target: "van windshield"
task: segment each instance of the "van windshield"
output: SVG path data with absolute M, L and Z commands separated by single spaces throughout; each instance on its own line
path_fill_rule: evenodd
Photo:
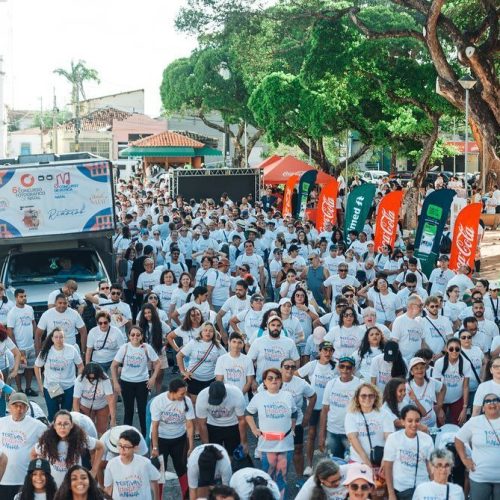
M 105 272 L 95 251 L 89 250 L 73 250 L 66 250 L 31 252 L 13 255 L 10 260 L 6 281 L 9 286 L 18 286 L 31 283 L 57 284 L 66 282 L 69 278 L 79 282 L 86 281 L 98 281 L 105 278 Z

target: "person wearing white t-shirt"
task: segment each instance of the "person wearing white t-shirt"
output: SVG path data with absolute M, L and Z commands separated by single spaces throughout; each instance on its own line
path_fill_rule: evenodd
M 251 467 L 246 467 L 241 469 L 240 469 L 232 474 L 229 486 L 234 489 L 239 496 L 240 500 L 249 500 L 253 492 L 256 485 L 266 486 L 272 492 L 273 500 L 280 500 L 281 498 L 280 492 L 276 483 L 272 480 L 271 476 L 262 470 Z
M 472 345 L 472 334 L 465 329 L 463 329 L 458 332 L 458 338 L 460 339 L 462 350 L 462 355 L 470 365 L 472 374 L 469 384 L 469 391 L 470 395 L 469 400 L 469 406 L 471 406 L 474 398 L 474 395 L 481 381 L 481 377 L 483 366 L 486 362 L 485 356 L 483 352 L 479 347 Z
M 71 279 L 66 281 L 62 287 L 50 292 L 47 302 L 47 307 L 50 308 L 54 307 L 56 298 L 60 294 L 64 294 L 69 302 L 74 304 L 80 306 L 84 305 L 85 303 L 82 296 L 77 293 L 78 285 L 76 281 Z
M 251 240 L 244 241 L 244 251 L 236 260 L 235 266 L 239 267 L 243 264 L 247 264 L 250 269 L 250 273 L 259 284 L 261 289 L 265 290 L 265 284 L 264 263 L 262 258 L 254 252 L 254 244 Z
M 478 324 L 478 331 L 474 338 L 473 345 L 479 345 L 484 351 L 486 353 L 490 352 L 493 339 L 499 335 L 499 327 L 492 321 L 484 318 L 484 314 L 485 310 L 484 303 L 477 300 L 473 302 L 472 309 L 473 314 Z
M 167 457 L 171 456 L 175 472 L 178 477 L 182 498 L 185 498 L 188 491 L 187 466 L 187 457 L 194 449 L 194 426 L 195 414 L 193 404 L 187 394 L 187 385 L 182 379 L 174 378 L 169 383 L 168 391 L 157 396 L 153 399 L 150 406 L 151 416 L 151 457 L 157 457 L 162 453 L 165 463 L 169 462 Z
M 452 338 L 447 341 L 446 350 L 444 356 L 438 359 L 434 365 L 433 378 L 438 380 L 442 380 L 446 388 L 446 392 L 444 402 L 444 410 L 447 415 L 447 423 L 451 423 L 457 425 L 462 425 L 466 419 L 467 409 L 469 398 L 469 380 L 473 375 L 469 364 L 461 355 L 461 347 L 460 340 L 456 338 Z
M 104 473 L 104 485 L 106 493 L 111 496 L 114 500 L 122 500 L 134 497 L 144 500 L 160 500 L 158 481 L 160 477 L 160 473 L 152 464 L 150 460 L 137 454 L 141 438 L 138 432 L 133 430 L 126 430 L 120 434 L 118 445 L 119 456 L 111 459 L 106 466 Z
M 496 396 L 500 398 L 500 358 L 496 357 L 490 361 L 490 372 L 492 376 L 492 379 L 479 384 L 474 397 L 473 406 L 473 411 L 472 415 L 475 416 L 479 415 L 480 413 L 484 398 L 488 393 L 496 394 Z
M 454 456 L 448 449 L 436 449 L 431 453 L 429 461 L 431 463 L 429 468 L 434 480 L 424 482 L 418 485 L 414 493 L 412 500 L 464 500 L 465 497 L 462 488 L 457 484 L 452 483 L 447 481 L 454 465 Z M 485 496 L 472 496 L 469 498 L 488 498 Z
M 240 443 L 247 452 L 246 424 L 244 416 L 246 404 L 242 391 L 233 385 L 225 384 L 220 381 L 213 381 L 209 387 L 202 390 L 198 395 L 195 408 L 201 441 L 205 443 L 216 443 L 222 445 L 231 456 Z
M 216 279 L 211 297 L 211 302 L 216 313 L 223 306 L 230 295 L 231 283 L 231 275 L 229 271 L 230 263 L 228 259 L 224 257 L 219 260 Z
M 24 392 L 31 397 L 39 395 L 31 387 L 34 363 L 36 358 L 35 352 L 34 337 L 36 326 L 33 308 L 27 304 L 27 295 L 24 289 L 19 288 L 14 291 L 15 301 L 15 305 L 9 312 L 7 316 L 7 332 L 21 353 L 21 356 L 25 365 L 24 372 L 20 369 L 16 378 L 16 383 L 18 390 L 22 390 L 21 373 L 24 373 L 26 381 L 26 388 Z
M 129 425 L 133 424 L 135 402 L 137 401 L 137 410 L 142 434 L 146 436 L 146 406 L 149 392 L 155 385 L 161 366 L 159 358 L 152 346 L 144 342 L 144 334 L 141 328 L 133 325 L 128 334 L 129 342 L 121 346 L 115 356 L 111 365 L 112 382 L 115 393 L 122 395 L 124 406 L 124 424 Z M 149 376 L 149 367 L 151 363 L 154 371 Z M 118 369 L 121 365 L 120 377 L 118 377 Z
M 323 286 L 327 288 L 325 292 L 326 296 L 330 302 L 335 299 L 335 297 L 342 294 L 342 289 L 348 285 L 356 287 L 356 288 L 360 286 L 359 281 L 354 277 L 348 275 L 348 266 L 345 262 L 341 262 L 338 267 L 338 274 L 332 274 L 323 282 Z
M 227 298 L 217 313 L 216 320 L 223 342 L 227 344 L 228 334 L 222 320 L 227 314 L 231 318 L 241 312 L 249 309 L 250 305 L 250 299 L 247 294 L 248 284 L 243 280 L 239 280 L 236 285 L 235 290 L 235 295 Z
M 42 315 L 38 323 L 35 333 L 35 346 L 37 354 L 41 348 L 41 340 L 44 332 L 48 333 L 57 328 L 61 329 L 64 333 L 66 342 L 71 345 L 76 345 L 76 334 L 80 333 L 80 339 L 82 352 L 86 352 L 87 330 L 80 314 L 73 309 L 69 308 L 67 299 L 64 294 L 58 294 L 55 300 L 55 307 L 47 310 Z
M 352 399 L 358 386 L 361 384 L 361 380 L 353 375 L 355 366 L 355 360 L 351 357 L 343 357 L 339 359 L 338 368 L 340 376 L 329 381 L 325 387 L 322 404 L 319 427 L 319 436 L 318 441 L 320 451 L 324 451 L 326 445 L 331 455 L 336 457 L 343 458 L 349 446 L 345 430 L 345 417 L 350 400 Z
M 426 299 L 425 304 L 426 308 L 420 321 L 424 331 L 424 343 L 435 355 L 439 355 L 444 349 L 447 341 L 453 334 L 453 327 L 451 321 L 445 316 L 439 314 L 439 297 L 432 296 Z
M 210 488 L 218 483 L 225 484 L 229 484 L 232 473 L 231 462 L 227 452 L 223 447 L 218 444 L 207 443 L 197 446 L 190 455 L 187 461 L 187 472 L 189 488 L 189 496 L 190 500 L 194 500 L 204 498 L 208 495 Z
M 254 366 L 250 358 L 241 352 L 244 346 L 244 341 L 242 335 L 236 332 L 230 334 L 228 343 L 229 351 L 218 358 L 215 367 L 215 374 L 216 380 L 232 385 L 240 389 L 244 395 L 247 402 L 248 400 L 248 393 L 251 389 L 255 373 Z
M 35 362 L 35 374 L 39 387 L 43 388 L 45 400 L 47 407 L 49 421 L 52 421 L 56 412 L 63 408 L 68 411 L 72 410 L 74 384 L 76 379 L 75 370 L 75 365 L 79 375 L 83 370 L 83 364 L 81 356 L 75 346 L 65 343 L 65 332 L 61 329 L 56 329 L 49 333 Z M 42 366 L 44 368 L 43 379 L 41 370 Z
M 431 284 L 430 291 L 430 295 L 434 295 L 440 292 L 444 296 L 447 290 L 450 286 L 450 280 L 456 276 L 456 273 L 448 268 L 449 262 L 449 257 L 446 255 L 441 255 L 438 260 L 439 267 L 433 270 L 429 278 L 429 283 Z
M 24 482 L 28 467 L 31 451 L 47 428 L 42 422 L 29 416 L 29 401 L 25 393 L 12 393 L 9 400 L 9 415 L 4 417 L 0 418 L 0 456 L 5 457 L 7 462 L 5 470 L 0 480 L 0 498 L 5 499 L 13 498 L 17 493 Z
M 343 484 L 346 478 L 347 470 L 349 465 L 339 465 L 334 461 L 327 459 L 322 459 L 316 466 L 313 474 L 302 486 L 300 490 L 295 497 L 295 500 L 309 500 L 315 496 L 320 488 L 324 496 L 319 498 L 324 498 L 328 500 L 343 500 L 347 498 L 348 490 Z
M 496 499 L 500 494 L 500 482 L 498 472 L 498 461 L 500 454 L 500 398 L 494 392 L 485 395 L 481 405 L 484 414 L 473 417 L 465 423 L 455 436 L 455 444 L 458 455 L 469 473 L 471 488 L 471 499 Z M 472 449 L 471 456 L 466 450 L 466 446 Z
M 422 299 L 417 296 L 410 296 L 407 302 L 407 312 L 397 317 L 394 321 L 391 334 L 391 340 L 398 342 L 400 352 L 407 363 L 422 346 L 422 342 L 424 337 L 424 329 L 421 320 L 419 317 L 423 306 Z
M 405 428 L 389 435 L 385 444 L 383 457 L 385 476 L 388 486 L 389 497 L 408 498 L 418 485 L 429 480 L 428 463 L 435 444 L 428 434 L 418 430 L 421 419 L 421 414 L 417 407 L 412 405 L 407 405 L 401 409 L 401 419 Z M 400 495 L 404 492 L 405 496 Z
M 136 294 L 142 296 L 153 289 L 155 286 L 160 284 L 161 268 L 157 269 L 154 268 L 154 260 L 151 258 L 146 258 L 143 263 L 145 271 L 140 274 L 139 273 L 136 290 Z
M 264 305 L 264 297 L 260 294 L 253 294 L 250 299 L 250 307 L 237 313 L 237 314 L 230 319 L 229 323 L 233 331 L 241 334 L 246 342 L 256 334 L 260 328 L 265 311 L 263 307 Z
M 365 334 L 365 328 L 359 325 L 355 309 L 350 306 L 345 307 L 339 315 L 339 325 L 332 328 L 323 339 L 326 341 L 332 342 L 334 347 L 335 358 L 338 359 L 341 357 L 350 355 L 359 348 Z
M 447 286 L 448 287 L 455 285 L 459 287 L 460 293 L 460 298 L 462 298 L 464 294 L 467 290 L 472 290 L 474 287 L 474 282 L 468 277 L 471 272 L 471 268 L 467 265 L 462 265 L 459 269 L 457 274 L 448 281 Z
M 358 292 L 358 295 L 367 297 L 369 306 L 375 308 L 377 315 L 377 322 L 382 323 L 389 327 L 395 319 L 399 301 L 398 300 L 396 294 L 393 293 L 389 287 L 388 282 L 384 277 L 378 277 L 373 286 L 369 285 Z

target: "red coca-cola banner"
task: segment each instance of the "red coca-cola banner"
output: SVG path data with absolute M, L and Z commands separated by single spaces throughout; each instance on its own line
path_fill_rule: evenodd
M 324 230 L 325 223 L 329 221 L 334 224 L 336 220 L 336 208 L 338 188 L 338 183 L 336 179 L 333 179 L 322 189 L 319 196 L 317 208 L 316 223 L 317 230 L 320 232 Z
M 283 204 L 283 208 L 282 213 L 283 217 L 292 216 L 292 201 L 293 191 L 295 186 L 299 180 L 299 175 L 292 175 L 288 180 L 285 186 L 284 193 Z
M 385 245 L 389 245 L 393 248 L 397 233 L 397 225 L 399 218 L 399 213 L 403 198 L 403 191 L 392 191 L 383 197 L 379 205 L 376 221 L 374 244 L 375 252 L 381 252 L 381 248 Z
M 482 208 L 482 203 L 474 203 L 465 207 L 459 212 L 455 222 L 452 243 L 450 258 L 449 268 L 456 271 L 463 265 L 467 265 L 474 270 L 475 251 L 477 246 L 479 222 Z

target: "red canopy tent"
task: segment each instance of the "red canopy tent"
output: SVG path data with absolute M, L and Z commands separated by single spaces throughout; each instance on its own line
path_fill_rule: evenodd
M 272 164 L 273 164 L 279 160 L 281 160 L 283 157 L 279 155 L 273 155 L 264 160 L 262 162 L 255 166 L 255 168 L 259 168 L 263 169 L 263 168 Z
M 264 184 L 267 185 L 286 184 L 287 180 L 294 175 L 301 175 L 305 172 L 314 168 L 306 163 L 292 156 L 287 156 L 276 161 L 271 164 L 264 167 Z M 326 184 L 335 178 L 319 170 L 316 183 L 322 185 Z

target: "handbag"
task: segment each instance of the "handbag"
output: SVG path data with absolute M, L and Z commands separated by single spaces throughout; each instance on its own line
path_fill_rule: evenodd
M 192 375 L 207 358 L 210 353 L 213 349 L 215 344 L 213 342 L 204 354 L 202 358 L 189 370 Z M 183 378 L 186 379 L 186 377 Z
M 419 440 L 418 431 L 416 435 L 417 443 L 417 450 L 415 470 L 414 481 L 414 486 L 405 490 L 396 493 L 398 500 L 412 500 L 416 488 L 418 468 L 419 458 Z
M 98 349 L 92 348 L 91 349 L 90 361 L 92 361 L 94 350 L 100 350 L 104 349 L 105 346 L 110 332 L 111 327 L 109 327 L 107 331 L 106 335 L 104 339 L 103 345 Z
M 60 385 L 60 384 L 55 383 L 57 384 L 53 384 L 47 388 L 47 390 L 51 399 L 53 399 L 64 394 L 64 390 Z
M 383 460 L 384 450 L 384 446 L 373 446 L 372 443 L 368 424 L 363 412 L 361 411 L 364 420 L 370 446 L 370 456 L 369 456 L 371 463 L 375 466 L 379 467 Z

